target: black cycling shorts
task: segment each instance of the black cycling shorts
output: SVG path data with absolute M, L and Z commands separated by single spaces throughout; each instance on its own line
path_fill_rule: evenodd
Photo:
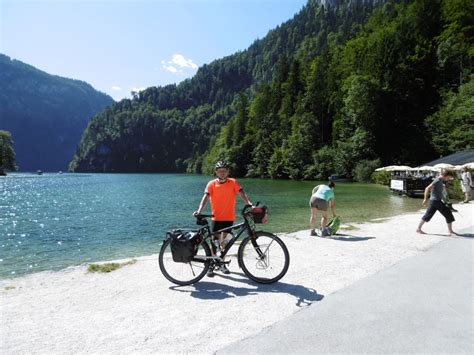
M 452 212 L 447 205 L 443 202 L 439 200 L 430 200 L 429 202 L 429 206 L 425 214 L 422 218 L 425 222 L 429 222 L 437 210 L 438 211 L 445 217 L 447 224 L 452 223 L 455 219 L 452 213 Z
M 215 232 L 228 227 L 232 226 L 234 223 L 234 221 L 213 221 L 212 228 L 212 232 Z

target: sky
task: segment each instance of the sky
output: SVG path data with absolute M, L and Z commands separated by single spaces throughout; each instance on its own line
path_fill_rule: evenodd
M 263 38 L 271 29 L 292 18 L 308 0 L 63 0 L 0 0 L 0 53 L 29 64 L 50 74 L 86 81 L 96 89 L 105 93 L 117 100 L 130 96 L 130 91 L 179 82 L 194 75 L 200 66 L 247 48 L 258 38 Z

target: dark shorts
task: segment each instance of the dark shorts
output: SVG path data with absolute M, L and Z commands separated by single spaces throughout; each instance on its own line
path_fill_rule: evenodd
M 232 226 L 234 223 L 234 221 L 213 221 L 212 228 L 212 232 L 215 232 L 222 229 Z
M 437 210 L 438 211 L 445 217 L 447 224 L 452 223 L 455 219 L 453 215 L 451 210 L 446 205 L 446 204 L 439 200 L 430 200 L 429 202 L 429 206 L 425 214 L 422 218 L 425 222 L 429 222 Z
M 323 199 L 317 198 L 313 196 L 312 196 L 310 200 L 310 207 L 312 208 L 316 208 L 319 210 L 323 211 L 327 211 L 327 201 L 326 201 Z

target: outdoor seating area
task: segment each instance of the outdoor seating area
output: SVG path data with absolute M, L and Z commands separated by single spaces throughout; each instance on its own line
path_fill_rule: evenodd
M 389 187 L 392 192 L 397 193 L 401 195 L 404 194 L 409 196 L 422 195 L 425 189 L 439 174 L 443 170 L 450 170 L 458 174 L 463 170 L 474 171 L 474 162 L 461 165 L 454 165 L 446 163 L 440 163 L 433 166 L 426 165 L 417 167 L 403 166 L 393 165 L 379 168 L 374 171 L 385 171 L 390 173 L 390 180 Z

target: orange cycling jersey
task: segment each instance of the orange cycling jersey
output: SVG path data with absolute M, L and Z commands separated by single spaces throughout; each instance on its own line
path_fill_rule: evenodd
M 205 190 L 205 193 L 209 194 L 211 203 L 211 211 L 214 216 L 212 219 L 215 221 L 235 221 L 235 208 L 236 200 L 235 195 L 242 189 L 235 179 L 228 178 L 224 183 L 219 183 L 218 179 L 213 180 L 208 183 Z

